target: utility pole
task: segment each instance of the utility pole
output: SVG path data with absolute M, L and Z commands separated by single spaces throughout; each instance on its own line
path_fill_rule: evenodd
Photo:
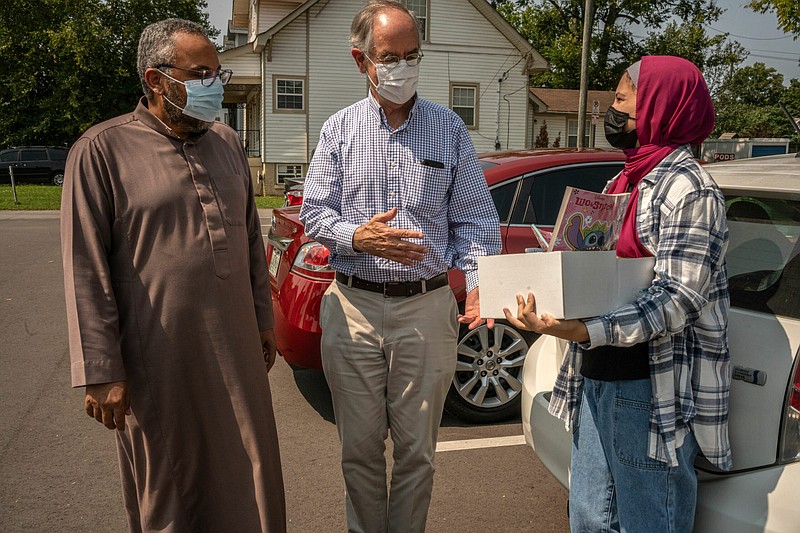
M 588 97 L 588 71 L 590 52 L 590 44 L 593 16 L 593 0 L 585 0 L 585 6 L 582 43 L 581 74 L 579 96 L 577 143 L 578 149 L 586 148 L 584 140 L 586 123 L 586 109 Z
M 495 145 L 495 150 L 501 150 L 500 135 L 501 107 L 502 89 L 502 84 L 507 78 L 509 73 L 507 70 L 498 80 L 498 94 L 497 109 L 496 130 Z

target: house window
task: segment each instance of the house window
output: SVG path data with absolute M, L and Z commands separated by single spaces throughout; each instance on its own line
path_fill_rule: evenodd
M 300 178 L 302 175 L 302 164 L 276 164 L 276 184 L 285 184 L 287 179 Z
M 427 41 L 428 31 L 427 27 L 428 17 L 428 11 L 427 0 L 406 0 L 406 6 L 409 10 L 413 11 L 416 16 L 418 22 L 421 35 L 423 41 Z
M 304 99 L 304 78 L 273 77 L 274 81 L 274 101 L 273 112 L 284 112 L 293 113 L 302 112 L 305 110 Z
M 577 147 L 578 124 L 578 120 L 568 120 L 567 129 L 567 147 Z M 593 139 L 594 139 L 595 128 L 587 119 L 584 134 L 584 147 L 594 147 Z
M 478 129 L 478 85 L 470 84 L 451 84 L 451 107 L 462 119 L 468 128 L 473 129 Z

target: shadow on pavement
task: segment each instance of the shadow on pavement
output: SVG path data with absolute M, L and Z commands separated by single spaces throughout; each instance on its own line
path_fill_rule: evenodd
M 335 422 L 330 391 L 322 371 L 305 369 L 292 369 L 293 376 L 298 389 L 310 406 L 312 406 L 323 419 L 331 423 Z
M 292 370 L 294 380 L 301 394 L 312 408 L 326 421 L 335 424 L 330 391 L 322 371 L 298 368 Z M 470 427 L 476 425 L 462 420 L 452 415 L 445 410 L 441 422 L 440 427 Z M 489 425 L 498 425 L 519 424 L 519 419 L 515 417 L 510 420 L 502 422 L 494 422 Z

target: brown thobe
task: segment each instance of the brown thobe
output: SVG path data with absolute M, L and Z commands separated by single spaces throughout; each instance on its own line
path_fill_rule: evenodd
M 278 446 L 269 385 L 258 331 L 273 328 L 267 266 L 247 160 L 235 131 L 216 122 L 207 133 L 183 140 L 175 136 L 148 110 L 144 98 L 134 112 L 92 127 L 72 147 L 67 162 L 61 212 L 61 229 L 73 387 L 126 380 L 131 404 L 124 432 L 115 431 L 126 507 L 132 531 L 285 531 L 285 502 Z

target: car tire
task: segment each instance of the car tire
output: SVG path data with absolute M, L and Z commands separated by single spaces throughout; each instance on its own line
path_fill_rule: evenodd
M 457 355 L 457 366 L 445 402 L 445 409 L 449 413 L 469 423 L 495 423 L 519 416 L 522 390 L 522 367 L 529 348 L 538 334 L 518 330 L 504 320 L 496 320 L 494 329 L 490 330 L 485 324 L 471 331 L 464 324 L 460 328 Z
M 51 179 L 52 184 L 56 186 L 63 186 L 64 180 L 64 172 L 62 171 L 56 171 L 56 172 L 52 174 Z

